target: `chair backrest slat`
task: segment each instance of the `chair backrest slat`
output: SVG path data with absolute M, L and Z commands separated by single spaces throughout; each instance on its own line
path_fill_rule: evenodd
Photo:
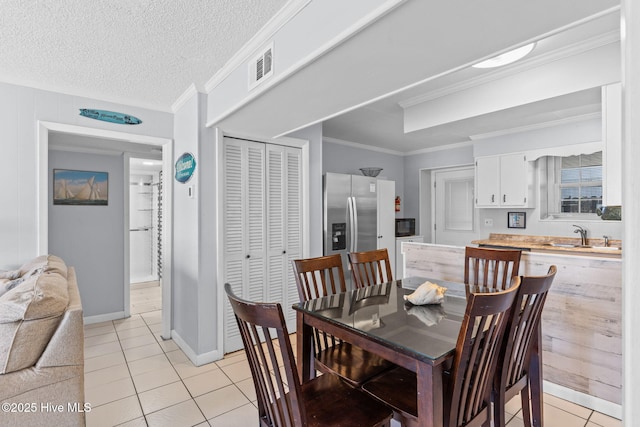
M 516 295 L 520 280 L 516 277 L 509 289 L 503 291 L 488 293 L 469 293 L 464 318 L 458 338 L 452 372 L 452 386 L 450 411 L 448 415 L 449 426 L 464 425 L 483 411 L 487 411 L 490 407 L 491 397 L 491 388 L 500 350 L 503 342 L 508 315 Z
M 488 288 L 502 290 L 506 289 L 510 285 L 512 278 L 518 276 L 521 254 L 521 250 L 509 250 L 465 247 L 464 283 L 468 286 L 472 286 L 476 288 Z
M 291 260 L 300 300 L 301 302 L 346 291 L 346 287 L 342 265 L 342 259 L 340 254 L 326 256 L 306 259 Z
M 527 373 L 533 342 L 537 337 L 537 333 L 541 321 L 542 313 L 547 296 L 557 271 L 556 265 L 552 265 L 545 276 L 526 276 L 522 278 L 522 282 L 514 303 L 514 309 L 510 315 L 507 332 L 503 345 L 501 356 L 501 362 L 498 368 L 497 380 L 501 382 L 500 386 L 503 391 L 519 381 Z
M 232 291 L 231 286 L 227 283 L 225 289 L 236 318 L 246 352 L 256 391 L 259 416 L 264 425 L 294 427 L 307 425 L 306 414 L 302 400 L 301 387 L 281 306 L 276 303 L 255 303 L 238 298 Z M 278 363 L 278 354 L 281 358 L 285 377 L 282 376 Z M 274 345 L 273 340 L 277 340 L 278 346 Z
M 360 288 L 387 282 L 393 281 L 393 278 L 387 248 L 363 252 L 352 252 L 348 254 L 350 264 L 355 287 Z

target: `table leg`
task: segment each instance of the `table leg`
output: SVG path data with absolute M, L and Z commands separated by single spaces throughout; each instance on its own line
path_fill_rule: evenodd
M 313 333 L 312 328 L 304 322 L 304 314 L 300 312 L 297 312 L 297 361 L 299 378 L 302 383 L 304 383 L 315 377 L 315 371 L 313 341 Z
M 529 368 L 529 376 L 531 403 L 531 411 L 534 427 L 543 427 L 544 423 L 543 398 L 543 389 L 542 384 L 543 380 L 542 369 L 542 339 L 541 328 L 539 324 L 533 344 Z
M 418 362 L 417 377 L 417 391 L 418 421 L 420 426 L 426 426 L 441 427 L 443 424 L 443 400 L 442 365 L 431 366 L 430 364 Z

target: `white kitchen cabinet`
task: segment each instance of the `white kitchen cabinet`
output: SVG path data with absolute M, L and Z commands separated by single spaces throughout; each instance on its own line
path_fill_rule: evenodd
M 406 242 L 423 243 L 425 238 L 422 236 L 408 236 L 406 237 L 400 237 L 396 238 L 396 270 L 394 276 L 395 280 L 404 278 L 404 255 L 402 251 L 402 243 Z
M 278 302 L 284 307 L 289 307 L 298 301 L 297 289 L 292 271 L 291 259 L 302 257 L 302 178 L 300 149 L 229 138 L 225 138 L 223 149 L 224 184 L 223 211 L 223 253 L 224 283 L 230 283 L 237 295 L 248 300 Z M 225 298 L 224 307 L 224 351 L 238 350 L 243 346 L 232 309 Z M 285 310 L 288 329 L 295 332 L 295 313 L 291 310 Z
M 496 156 L 489 156 L 476 158 L 476 177 L 475 181 L 476 207 L 481 208 L 507 208 L 514 207 L 525 208 L 534 207 L 533 193 L 534 181 L 534 175 L 533 162 L 528 162 L 523 152 Z

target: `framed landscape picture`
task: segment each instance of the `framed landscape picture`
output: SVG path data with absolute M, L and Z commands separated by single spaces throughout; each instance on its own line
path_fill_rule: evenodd
M 60 169 L 53 169 L 53 205 L 74 205 L 97 206 L 104 206 L 108 205 L 108 172 L 87 171 Z

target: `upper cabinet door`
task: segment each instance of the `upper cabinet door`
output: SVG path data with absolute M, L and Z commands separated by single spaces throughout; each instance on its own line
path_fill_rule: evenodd
M 516 207 L 523 207 L 527 205 L 527 188 L 528 184 L 527 179 L 527 167 L 525 155 L 521 153 L 519 154 L 512 154 L 500 156 L 500 205 L 507 207 L 513 206 Z
M 476 159 L 476 177 L 475 181 L 476 207 L 495 207 L 499 206 L 500 192 L 499 156 L 490 156 L 488 157 L 480 157 Z

